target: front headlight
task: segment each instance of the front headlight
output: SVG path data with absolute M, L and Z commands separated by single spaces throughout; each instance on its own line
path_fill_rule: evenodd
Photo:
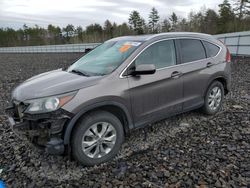
M 26 108 L 25 112 L 28 113 L 32 114 L 39 113 L 43 113 L 50 112 L 54 111 L 58 109 L 64 105 L 68 102 L 75 96 L 76 92 L 70 92 L 70 93 L 54 96 L 43 98 L 28 100 L 24 102 L 28 104 L 27 110 Z

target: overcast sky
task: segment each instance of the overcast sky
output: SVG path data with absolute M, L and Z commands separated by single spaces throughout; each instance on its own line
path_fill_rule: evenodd
M 75 25 L 75 26 L 80 25 L 84 27 L 92 23 L 97 23 L 102 24 L 107 19 L 118 23 L 127 22 L 129 14 L 132 10 L 138 10 L 145 19 L 147 20 L 151 8 L 154 7 L 158 10 L 162 19 L 169 16 L 172 12 L 176 12 L 177 16 L 186 17 L 190 11 L 199 11 L 201 7 L 211 8 L 217 10 L 219 5 L 223 0 L 0 0 L 0 27 L 5 27 L 20 28 L 25 22 L 28 26 L 32 26 L 36 24 L 40 26 L 46 26 L 49 24 L 57 25 L 63 27 L 69 23 Z

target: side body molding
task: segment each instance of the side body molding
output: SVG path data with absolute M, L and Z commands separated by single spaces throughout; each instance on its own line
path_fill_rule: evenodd
M 102 101 L 104 102 L 99 102 L 92 105 L 87 106 L 77 113 L 69 122 L 66 126 L 66 128 L 64 134 L 64 144 L 66 145 L 70 144 L 70 141 L 71 133 L 75 125 L 75 124 L 80 117 L 85 113 L 89 111 L 99 107 L 103 107 L 109 105 L 115 106 L 120 108 L 125 113 L 128 125 L 128 127 L 127 127 L 129 130 L 133 128 L 134 128 L 133 122 L 130 114 L 127 108 L 122 104 L 117 102 L 111 101 Z M 124 128 L 126 129 L 125 126 Z

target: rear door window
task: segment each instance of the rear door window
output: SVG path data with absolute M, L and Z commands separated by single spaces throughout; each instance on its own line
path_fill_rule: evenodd
M 203 41 L 203 43 L 206 49 L 207 55 L 207 57 L 213 57 L 217 55 L 220 49 L 219 47 L 209 42 L 205 41 Z
M 185 63 L 199 60 L 207 58 L 206 57 L 206 55 L 205 50 L 201 41 L 197 39 L 179 39 L 180 49 L 182 51 L 180 51 L 182 63 Z

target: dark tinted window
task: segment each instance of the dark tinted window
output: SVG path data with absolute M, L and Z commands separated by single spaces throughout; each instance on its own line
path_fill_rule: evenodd
M 179 39 L 180 43 L 181 53 L 182 63 L 190 62 L 198 60 L 205 59 L 206 57 L 205 51 L 203 46 L 200 40 L 192 39 Z
M 173 40 L 168 40 L 164 41 L 158 42 L 149 47 L 139 55 L 135 62 L 136 65 L 143 64 L 154 64 L 157 69 L 166 67 L 177 64 L 176 63 L 176 61 L 175 46 Z
M 220 49 L 219 47 L 211 43 L 204 41 L 203 42 L 203 43 L 206 49 L 207 55 L 209 57 L 213 57 L 217 55 Z

